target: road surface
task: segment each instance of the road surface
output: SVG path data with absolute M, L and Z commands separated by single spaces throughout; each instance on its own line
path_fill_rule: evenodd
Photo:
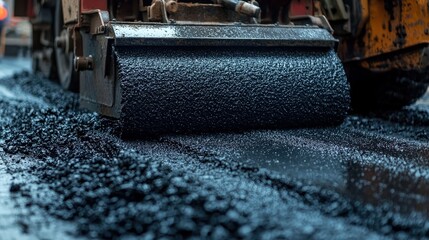
M 396 112 L 375 113 L 367 116 L 349 115 L 343 124 L 337 127 L 312 129 L 263 130 L 229 133 L 186 135 L 170 135 L 149 139 L 120 139 L 115 122 L 78 108 L 78 95 L 61 90 L 56 84 L 29 73 L 13 74 L 29 67 L 29 61 L 17 65 L 0 79 L 0 230 L 0 239 L 83 239 L 87 238 L 156 239 L 204 238 L 219 239 L 239 238 L 248 239 L 414 239 L 429 238 L 429 97 L 425 97 L 416 104 Z M 0 62 L 1 72 L 13 64 L 3 58 Z

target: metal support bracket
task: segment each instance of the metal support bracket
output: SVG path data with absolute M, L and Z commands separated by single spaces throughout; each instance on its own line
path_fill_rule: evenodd
M 170 23 L 170 21 L 168 18 L 167 11 L 167 7 L 172 9 L 174 13 L 175 5 L 177 8 L 177 1 L 176 4 L 172 3 L 176 1 L 171 1 L 171 0 L 166 3 L 164 0 L 155 0 L 148 8 L 148 17 L 149 21 L 155 22 Z
M 103 11 L 98 9 L 96 10 L 89 11 L 85 12 L 82 12 L 81 22 L 79 24 L 80 27 L 85 27 L 85 26 L 89 27 L 89 30 L 90 34 L 94 35 L 103 34 L 106 32 L 106 24 L 109 20 L 109 14 L 107 11 Z

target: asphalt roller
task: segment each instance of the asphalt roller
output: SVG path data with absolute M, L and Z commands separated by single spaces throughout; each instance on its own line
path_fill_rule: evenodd
M 324 24 L 296 25 L 261 24 L 260 9 L 256 1 L 221 0 L 184 2 L 169 0 L 137 1 L 78 1 L 64 0 L 59 3 L 53 1 L 55 29 L 55 57 L 61 85 L 65 88 L 79 90 L 81 106 L 119 121 L 123 134 L 127 136 L 156 135 L 168 133 L 183 133 L 325 126 L 339 124 L 345 118 L 350 103 L 349 86 L 341 63 L 335 52 L 337 42 Z M 71 73 L 74 68 L 79 74 Z

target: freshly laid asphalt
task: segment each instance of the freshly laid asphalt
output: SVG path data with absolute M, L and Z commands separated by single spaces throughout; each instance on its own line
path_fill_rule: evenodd
M 429 106 L 426 96 L 416 104 L 400 111 L 348 116 L 343 124 L 337 127 L 279 130 L 265 130 L 187 135 L 164 135 L 153 139 L 123 140 L 118 136 L 115 122 L 78 108 L 78 95 L 62 91 L 56 84 L 28 73 L 8 75 L 0 79 L 0 200 L 0 239 L 49 239 L 80 238 L 165 239 L 198 238 L 225 239 L 233 238 L 256 239 L 415 239 L 429 238 L 429 192 L 427 188 L 429 180 Z M 0 72 L 6 69 L 3 58 L 0 62 Z

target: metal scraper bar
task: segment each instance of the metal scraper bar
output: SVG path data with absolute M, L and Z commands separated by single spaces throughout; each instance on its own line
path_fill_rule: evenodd
M 266 25 L 248 25 L 238 24 L 234 25 L 228 24 L 223 25 L 217 24 L 181 24 L 137 23 L 113 22 L 110 24 L 114 35 L 116 46 L 279 46 L 302 47 L 326 47 L 330 48 L 334 47 L 337 41 L 329 32 L 322 28 L 310 26 L 288 26 Z

